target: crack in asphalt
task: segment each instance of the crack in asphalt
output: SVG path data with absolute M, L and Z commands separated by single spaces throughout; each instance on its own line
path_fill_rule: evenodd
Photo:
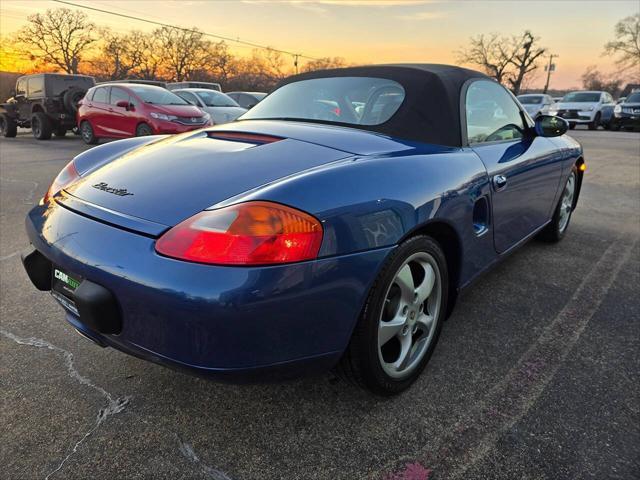
M 463 478 L 468 469 L 490 453 L 502 436 L 528 413 L 552 380 L 605 298 L 624 265 L 629 261 L 633 251 L 640 242 L 637 238 L 631 242 L 625 242 L 620 238 L 610 244 L 584 278 L 567 303 L 502 380 L 492 388 L 482 401 L 456 422 L 444 437 L 440 447 L 433 455 L 424 450 L 411 457 L 407 456 L 394 460 L 394 466 L 403 461 L 420 459 L 434 471 L 449 478 Z
M 202 463 L 191 445 L 185 442 L 175 433 L 177 439 L 180 452 L 185 458 L 196 466 L 199 466 L 203 473 L 209 478 L 213 480 L 232 480 L 226 473 Z
M 66 462 L 77 452 L 79 447 L 84 443 L 87 438 L 93 434 L 108 417 L 122 412 L 130 401 L 132 397 L 128 396 L 115 398 L 107 391 L 91 382 L 87 377 L 82 376 L 74 366 L 74 357 L 72 353 L 54 345 L 44 340 L 34 337 L 23 338 L 16 335 L 3 329 L 0 329 L 0 334 L 18 344 L 51 350 L 61 354 L 64 358 L 68 373 L 70 377 L 76 380 L 82 385 L 86 386 L 95 390 L 107 399 L 107 404 L 98 411 L 94 424 L 74 445 L 72 449 L 66 457 L 60 462 L 56 468 L 46 475 L 45 480 L 47 480 L 63 468 Z
M 19 255 L 21 255 L 20 254 L 22 250 L 18 250 L 10 254 L 0 257 L 0 261 L 4 261 L 15 257 Z

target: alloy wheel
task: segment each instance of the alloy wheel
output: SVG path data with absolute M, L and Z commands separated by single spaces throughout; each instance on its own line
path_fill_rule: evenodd
M 575 174 L 572 172 L 566 184 L 562 195 L 559 216 L 559 223 L 558 227 L 561 234 L 567 227 L 573 206 L 573 203 L 575 191 Z
M 387 291 L 378 326 L 378 353 L 382 368 L 391 377 L 400 379 L 408 376 L 419 364 L 429 347 L 436 331 L 436 325 L 442 301 L 441 275 L 437 263 L 431 255 L 425 252 L 419 252 L 410 256 L 402 265 L 397 272 Z
M 93 136 L 92 132 L 92 128 L 88 122 L 86 122 L 81 125 L 81 135 L 84 141 L 88 143 L 89 142 L 90 142 Z

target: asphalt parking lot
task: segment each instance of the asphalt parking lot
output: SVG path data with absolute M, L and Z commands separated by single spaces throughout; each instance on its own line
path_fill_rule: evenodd
M 575 130 L 570 134 L 583 143 L 588 170 L 579 205 L 565 240 L 554 246 L 532 242 L 482 278 L 461 297 L 427 369 L 410 391 L 390 400 L 377 399 L 327 374 L 286 384 L 237 386 L 213 383 L 135 359 L 111 349 L 102 349 L 76 334 L 53 299 L 31 286 L 20 264 L 19 253 L 27 244 L 22 221 L 27 211 L 44 194 L 52 178 L 71 157 L 87 148 L 76 136 L 39 143 L 29 135 L 0 140 L 0 390 L 0 462 L 3 479 L 153 478 L 158 479 L 383 479 L 387 480 L 466 479 L 640 479 L 640 135 L 636 133 Z

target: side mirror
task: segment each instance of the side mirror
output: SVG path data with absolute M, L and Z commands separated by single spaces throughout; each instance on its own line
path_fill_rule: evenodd
M 128 111 L 133 109 L 133 104 L 125 100 L 120 100 L 122 101 L 118 101 L 116 104 L 117 107 L 124 108 Z
M 569 123 L 564 119 L 560 117 L 548 115 L 539 115 L 535 121 L 535 131 L 537 135 L 544 137 L 555 137 L 563 135 L 569 130 Z

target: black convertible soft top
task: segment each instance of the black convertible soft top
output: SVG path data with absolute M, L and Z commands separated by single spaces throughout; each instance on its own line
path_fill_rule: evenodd
M 279 86 L 302 80 L 331 77 L 368 77 L 388 79 L 398 83 L 405 89 L 405 100 L 395 114 L 387 122 L 377 125 L 357 125 L 356 128 L 369 130 L 395 137 L 429 143 L 451 146 L 462 146 L 460 99 L 461 90 L 466 81 L 472 78 L 490 79 L 486 75 L 472 70 L 454 66 L 435 64 L 394 64 L 385 65 L 362 66 L 323 70 L 304 73 L 289 77 L 282 81 Z M 345 126 L 355 127 L 351 124 Z

